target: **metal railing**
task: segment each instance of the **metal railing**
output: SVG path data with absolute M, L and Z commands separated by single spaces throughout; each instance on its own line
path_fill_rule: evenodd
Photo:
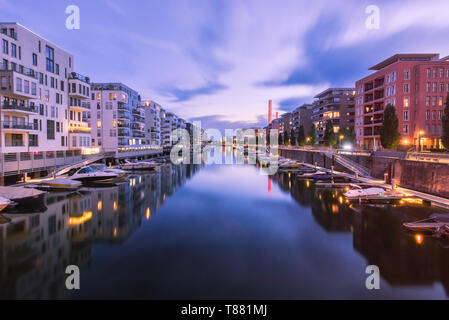
M 37 130 L 38 128 L 38 124 L 36 123 L 20 123 L 8 121 L 2 121 L 2 128 L 5 129 L 11 129 L 30 130 Z

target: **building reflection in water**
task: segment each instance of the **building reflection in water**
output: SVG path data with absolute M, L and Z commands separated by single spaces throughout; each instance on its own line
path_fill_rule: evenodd
M 449 296 L 449 249 L 444 247 L 443 243 L 427 236 L 408 233 L 402 226 L 403 222 L 426 218 L 432 213 L 439 211 L 439 209 L 422 206 L 386 205 L 368 205 L 351 207 L 343 201 L 342 192 L 329 189 L 318 189 L 312 181 L 297 180 L 294 175 L 280 173 L 272 178 L 282 190 L 289 193 L 301 206 L 311 207 L 313 216 L 319 225 L 329 233 L 342 232 L 353 233 L 353 248 L 365 257 L 367 265 L 377 265 L 380 269 L 382 278 L 392 286 L 431 286 L 439 282 L 443 285 L 447 295 Z
M 69 292 L 64 286 L 66 277 L 65 268 L 69 265 L 76 265 L 80 267 L 90 264 L 93 243 L 122 243 L 135 231 L 140 227 L 143 219 L 150 219 L 171 195 L 200 169 L 199 165 L 162 166 L 160 173 L 130 175 L 124 183 L 113 187 L 103 188 L 84 188 L 75 193 L 49 193 L 45 198 L 45 205 L 39 213 L 22 212 L 18 213 L 3 213 L 4 217 L 11 219 L 9 223 L 0 225 L 0 299 L 51 299 L 64 298 Z

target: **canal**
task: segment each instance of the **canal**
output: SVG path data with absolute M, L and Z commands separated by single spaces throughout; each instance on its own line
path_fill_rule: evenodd
M 171 299 L 364 299 L 421 298 L 446 299 L 449 292 L 449 251 L 444 244 L 431 237 L 409 234 L 402 226 L 402 222 L 421 219 L 441 210 L 413 204 L 402 205 L 349 207 L 335 190 L 318 189 L 312 182 L 296 180 L 294 176 L 284 173 L 269 177 L 262 175 L 255 165 L 167 165 L 158 173 L 131 174 L 123 184 L 106 188 L 85 189 L 73 194 L 53 193 L 47 195 L 42 206 L 2 215 L 12 221 L 0 225 L 0 299 L 81 299 L 104 298 Z M 65 267 L 76 264 L 81 270 L 81 290 L 68 291 L 65 287 Z M 380 290 L 367 290 L 365 285 L 367 265 L 378 265 L 381 275 Z

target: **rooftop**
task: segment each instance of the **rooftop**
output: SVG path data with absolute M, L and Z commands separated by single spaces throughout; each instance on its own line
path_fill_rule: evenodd
M 396 62 L 401 61 L 434 61 L 439 60 L 439 54 L 433 53 L 427 53 L 423 54 L 396 54 L 383 61 L 372 67 L 368 70 L 380 70 Z
M 352 88 L 329 88 L 324 91 L 316 95 L 317 96 L 313 97 L 318 99 L 324 97 L 329 94 L 333 91 L 353 91 L 356 89 Z

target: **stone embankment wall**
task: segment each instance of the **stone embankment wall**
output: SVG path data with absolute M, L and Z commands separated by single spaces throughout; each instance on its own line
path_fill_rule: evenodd
M 393 176 L 396 184 L 402 187 L 414 190 L 449 198 L 449 164 L 415 161 L 400 159 L 386 154 L 382 156 L 354 155 L 345 155 L 345 157 L 357 163 L 370 170 L 372 176 L 379 179 L 383 179 L 387 173 L 387 182 L 390 183 Z M 328 158 L 322 153 L 314 151 L 279 149 L 282 156 L 308 163 L 313 164 L 330 169 L 332 165 L 332 160 Z M 342 171 L 348 171 L 339 164 L 334 164 L 335 170 Z

